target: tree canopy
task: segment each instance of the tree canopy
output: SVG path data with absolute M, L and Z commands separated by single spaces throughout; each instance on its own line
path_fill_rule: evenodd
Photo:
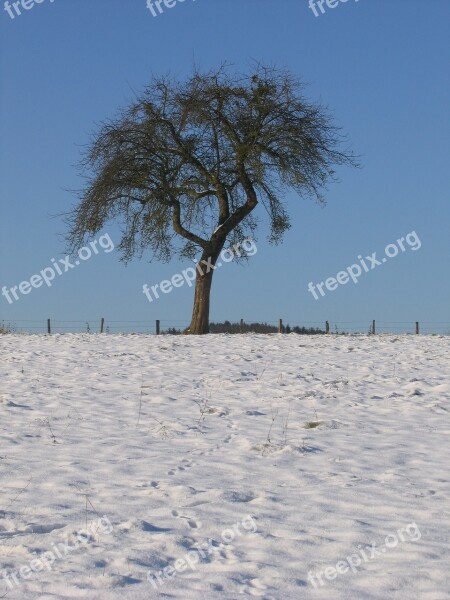
M 226 241 L 235 243 L 254 234 L 260 217 L 266 214 L 270 230 L 269 241 L 277 244 L 291 224 L 285 200 L 288 189 L 323 202 L 323 193 L 327 183 L 334 178 L 336 165 L 355 164 L 354 156 L 342 147 L 344 140 L 339 128 L 335 126 L 326 108 L 305 99 L 301 82 L 286 70 L 257 65 L 249 74 L 235 74 L 228 65 L 207 73 L 196 72 L 184 82 L 167 77 L 155 77 L 139 98 L 114 118 L 104 123 L 94 135 L 82 164 L 88 176 L 88 182 L 69 218 L 70 229 L 68 238 L 72 248 L 80 247 L 87 237 L 95 235 L 110 221 L 119 221 L 122 227 L 122 237 L 118 248 L 125 261 L 149 251 L 157 259 L 167 261 L 173 256 L 212 258 L 214 264 Z M 205 275 L 197 280 L 196 300 L 209 305 L 210 281 Z M 192 322 L 190 327 L 204 333 L 207 329 L 208 315 L 198 327 Z M 258 204 L 265 210 L 254 213 Z

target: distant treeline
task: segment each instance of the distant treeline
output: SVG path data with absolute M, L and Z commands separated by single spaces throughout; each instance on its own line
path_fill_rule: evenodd
M 243 324 L 226 321 L 222 323 L 210 323 L 210 333 L 218 334 L 221 333 L 237 334 L 244 333 L 261 333 L 265 334 L 270 333 L 278 333 L 278 328 L 276 326 L 265 323 L 243 323 Z M 288 323 L 287 325 L 283 325 L 282 330 L 283 333 L 294 333 L 306 335 L 310 335 L 325 334 L 325 331 L 318 328 L 308 328 L 295 326 L 291 328 Z M 174 328 L 170 328 L 162 332 L 164 334 L 168 334 L 177 335 L 182 333 L 181 330 Z

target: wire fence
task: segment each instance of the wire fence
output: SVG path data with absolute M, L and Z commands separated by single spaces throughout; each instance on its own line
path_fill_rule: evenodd
M 297 319 L 292 319 L 257 321 L 252 321 L 241 319 L 237 321 L 227 321 L 220 323 L 222 329 L 225 323 L 230 325 L 230 330 L 234 333 L 246 333 L 251 331 L 264 332 L 264 327 L 273 329 L 281 333 L 297 332 L 302 333 L 317 333 L 340 334 L 350 333 L 371 334 L 423 334 L 450 335 L 450 322 L 428 321 L 404 321 L 400 322 L 367 320 L 363 321 L 301 321 Z M 94 318 L 81 321 L 53 320 L 54 319 L 0 321 L 0 332 L 25 333 L 34 334 L 91 333 L 115 334 L 119 333 L 130 334 L 161 334 L 182 332 L 188 325 L 187 320 L 154 320 L 144 321 L 110 320 L 102 318 Z

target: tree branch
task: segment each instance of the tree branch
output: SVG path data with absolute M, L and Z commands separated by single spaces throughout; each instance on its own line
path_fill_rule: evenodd
M 200 246 L 201 248 L 205 249 L 209 246 L 208 241 L 198 236 L 184 228 L 181 222 L 181 203 L 177 200 L 173 200 L 171 204 L 173 208 L 173 230 L 184 238 Z

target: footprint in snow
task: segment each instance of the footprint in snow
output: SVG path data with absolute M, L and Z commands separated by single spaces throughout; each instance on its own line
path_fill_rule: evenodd
M 241 593 L 246 593 L 252 596 L 263 596 L 267 587 L 261 580 L 257 578 L 253 578 L 248 580 L 241 590 Z
M 228 502 L 237 503 L 247 503 L 252 501 L 256 499 L 257 495 L 251 492 L 247 493 L 236 491 L 228 491 L 221 495 L 222 499 Z
M 55 530 L 66 528 L 66 524 L 31 524 L 20 530 L 4 531 L 0 532 L 0 538 L 11 538 L 19 536 L 23 536 L 33 534 L 46 534 L 50 533 Z
M 140 525 L 140 529 L 145 532 L 156 533 L 165 533 L 171 531 L 169 528 L 162 528 L 152 524 L 146 521 L 142 520 L 139 524 Z
M 196 529 L 201 527 L 201 522 L 195 520 L 191 517 L 184 515 L 180 514 L 177 510 L 172 510 L 171 512 L 172 516 L 177 517 L 175 518 L 183 519 L 187 521 L 187 524 L 190 529 Z
M 6 406 L 16 408 L 22 408 L 26 410 L 33 410 L 29 406 L 21 404 L 18 404 L 12 401 L 8 401 L 6 405 Z
M 181 472 L 191 468 L 192 467 L 196 465 L 196 463 L 192 461 L 184 458 L 179 466 L 168 471 L 168 475 L 174 475 L 178 472 Z

